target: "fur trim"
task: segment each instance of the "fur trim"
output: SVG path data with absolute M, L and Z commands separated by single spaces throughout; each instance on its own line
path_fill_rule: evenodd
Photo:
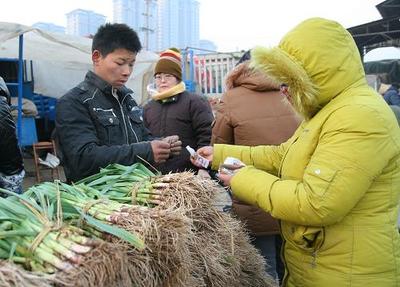
M 257 47 L 252 50 L 251 57 L 252 55 L 251 66 L 261 70 L 276 81 L 280 83 L 284 83 L 288 85 L 290 96 L 291 94 L 294 109 L 306 119 L 309 119 L 320 109 L 317 98 L 318 89 L 300 63 L 279 47 L 271 48 Z
M 257 70 L 250 67 L 250 61 L 246 61 L 236 66 L 227 76 L 225 82 L 226 90 L 229 90 L 239 86 L 243 86 L 251 90 L 258 91 L 264 91 L 279 90 L 279 82 L 273 81 L 269 76 L 265 75 L 263 71 Z

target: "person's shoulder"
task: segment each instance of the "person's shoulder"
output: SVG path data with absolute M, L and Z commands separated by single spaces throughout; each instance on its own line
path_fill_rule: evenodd
M 184 96 L 192 101 L 200 102 L 204 102 L 208 101 L 208 99 L 205 95 L 201 94 L 194 93 L 186 91 L 184 92 Z
M 126 98 L 125 97 L 129 100 L 134 100 L 136 102 L 135 98 L 135 94 L 133 90 L 125 86 L 121 86 L 123 87 L 119 88 L 119 94 L 123 96 L 122 97 Z
M 186 95 L 184 96 L 193 97 L 200 97 L 200 95 L 196 93 L 185 90 L 184 92 L 183 90 L 182 94 Z
M 208 97 L 204 95 L 192 93 L 189 93 L 186 98 L 188 102 L 188 105 L 193 109 L 195 109 L 203 111 L 212 112 L 211 107 L 211 105 Z
M 378 130 L 387 130 L 391 125 L 391 120 L 393 112 L 390 109 L 388 104 L 382 99 L 378 98 L 378 96 L 368 95 L 354 98 L 333 107 L 332 112 L 329 117 L 333 123 L 334 121 L 336 127 L 346 127 L 350 129 L 359 130 L 369 129 Z
M 88 90 L 84 89 L 83 89 L 78 85 L 77 85 L 64 94 L 58 101 L 57 106 L 59 106 L 59 107 L 65 104 L 67 105 L 73 103 L 81 103 L 85 100 L 85 96 L 88 94 Z
M 131 96 L 129 97 L 134 98 L 134 94 L 133 90 L 125 86 L 124 86 L 120 88 L 120 93 L 121 91 L 122 95 L 127 96 Z
M 143 104 L 142 103 L 143 109 L 148 109 L 155 105 L 156 103 L 157 105 L 157 101 L 156 101 L 152 99 L 147 99 Z
M 83 81 L 71 89 L 62 96 L 61 99 L 66 100 L 79 100 L 83 101 L 88 96 L 90 96 L 94 90 L 87 82 Z
M 385 97 L 390 97 L 397 96 L 399 94 L 397 90 L 393 89 L 389 89 L 389 90 L 385 92 L 384 97 L 387 96 Z
M 0 117 L 2 117 L 9 114 L 10 112 L 10 108 L 8 104 L 5 100 L 1 100 L 0 98 Z

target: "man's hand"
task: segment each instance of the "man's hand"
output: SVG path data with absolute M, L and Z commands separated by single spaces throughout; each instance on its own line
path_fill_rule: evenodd
M 164 141 L 158 140 L 155 140 L 151 141 L 151 146 L 155 163 L 162 163 L 166 161 L 169 158 L 171 150 L 170 148 L 170 144 Z
M 171 135 L 173 136 L 168 136 L 162 139 L 162 141 L 169 143 L 170 145 L 171 154 L 174 155 L 179 155 L 182 149 L 182 143 L 177 135 Z

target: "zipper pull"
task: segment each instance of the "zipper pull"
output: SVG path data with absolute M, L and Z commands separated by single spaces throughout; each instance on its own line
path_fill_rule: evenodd
M 316 268 L 317 266 L 316 259 L 317 253 L 316 249 L 312 254 L 312 260 L 311 265 L 312 269 Z

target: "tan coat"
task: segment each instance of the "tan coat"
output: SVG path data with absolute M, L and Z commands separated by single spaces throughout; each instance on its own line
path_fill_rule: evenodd
M 222 97 L 219 108 L 216 115 L 216 119 L 212 134 L 212 143 L 219 143 L 252 146 L 272 144 L 270 145 L 277 145 L 287 140 L 294 132 L 299 124 L 299 119 L 289 105 L 280 94 L 278 85 L 259 72 L 253 70 L 248 67 L 248 61 L 237 66 L 228 76 L 226 81 L 227 91 Z M 279 231 L 278 222 L 267 213 L 256 207 L 241 203 L 235 199 L 233 209 L 236 215 L 245 223 L 247 227 L 253 234 L 258 235 L 277 234 Z

